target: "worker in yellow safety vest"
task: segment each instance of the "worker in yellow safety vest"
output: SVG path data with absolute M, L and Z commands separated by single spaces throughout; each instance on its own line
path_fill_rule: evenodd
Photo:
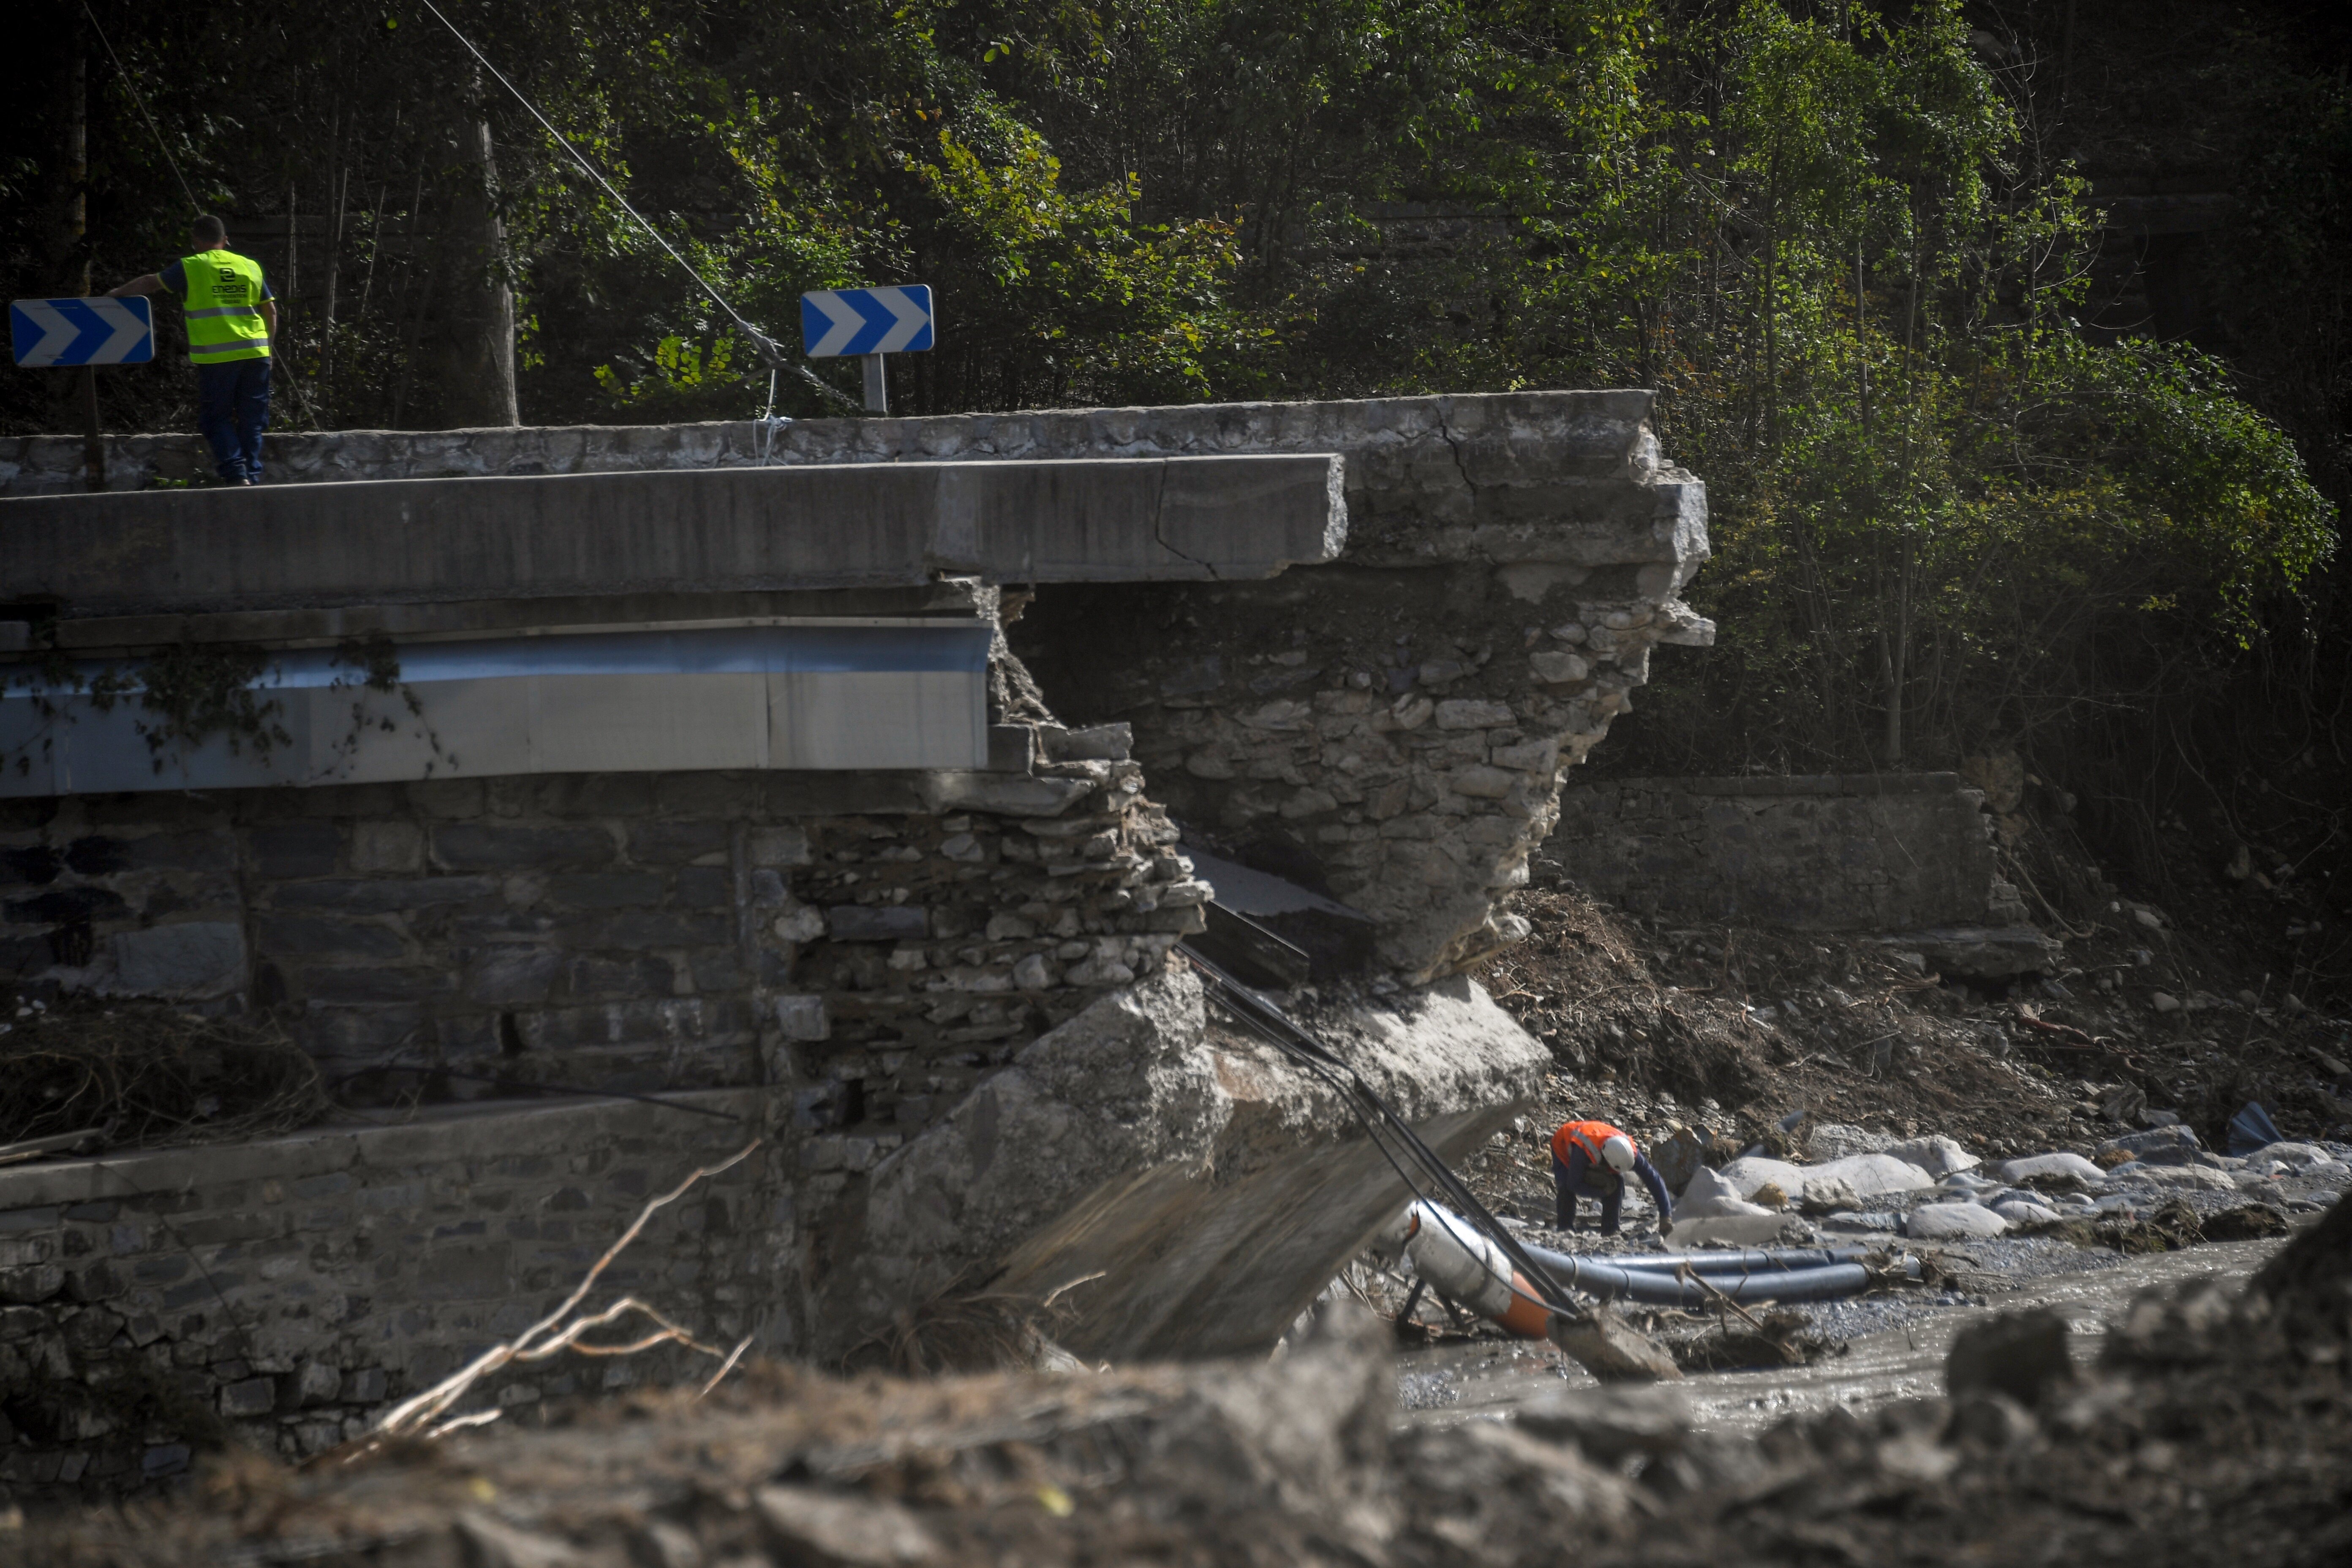
M 222 219 L 206 214 L 190 226 L 194 253 L 109 291 L 114 296 L 169 292 L 183 304 L 191 359 L 198 377 L 198 426 L 212 448 L 215 471 L 222 483 L 257 485 L 262 479 L 262 436 L 267 427 L 271 381 L 271 343 L 278 328 L 278 309 L 259 262 L 229 249 Z
M 1551 1138 L 1556 1188 L 1556 1217 L 1559 1230 L 1575 1231 L 1579 1196 L 1589 1195 L 1600 1201 L 1600 1229 L 1605 1236 L 1618 1233 L 1625 1177 L 1632 1175 L 1643 1180 L 1655 1204 L 1661 1226 L 1672 1218 L 1673 1204 L 1664 1180 L 1627 1134 L 1606 1121 L 1584 1121 L 1563 1123 Z

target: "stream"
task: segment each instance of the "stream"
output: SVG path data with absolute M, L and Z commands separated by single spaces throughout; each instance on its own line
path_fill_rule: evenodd
M 2084 1363 L 2095 1359 L 2106 1324 L 2144 1288 L 2207 1278 L 2240 1284 L 2284 1243 L 2280 1240 L 2210 1244 L 2180 1251 L 2125 1258 L 2049 1244 L 2004 1243 L 1969 1251 L 1999 1254 L 1983 1261 L 2012 1283 L 1976 1298 L 1894 1290 L 1812 1310 L 1820 1329 L 1847 1334 L 1847 1352 L 1803 1367 L 1693 1373 L 1683 1383 L 1700 1427 L 1728 1431 L 1759 1430 L 1787 1418 L 1843 1405 L 1859 1413 L 1895 1400 L 1942 1394 L 1944 1359 L 1958 1329 L 1993 1310 L 2047 1305 L 2064 1312 L 2074 1328 L 2073 1352 Z M 1397 1364 L 1403 1422 L 1444 1425 L 1473 1418 L 1500 1419 L 1523 1400 L 1558 1384 L 1592 1385 L 1596 1380 L 1546 1343 L 1481 1341 L 1447 1343 L 1401 1353 Z

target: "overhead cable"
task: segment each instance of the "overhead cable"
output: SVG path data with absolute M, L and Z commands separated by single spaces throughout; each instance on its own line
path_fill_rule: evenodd
M 500 85 L 504 87 L 623 211 L 646 231 L 677 265 L 687 273 L 749 339 L 761 357 L 772 366 L 792 369 L 824 395 L 854 407 L 857 401 L 824 382 L 803 364 L 789 359 L 778 344 L 746 320 L 652 224 L 638 212 L 514 83 L 510 81 L 431 0 L 419 1 Z
M 186 196 L 192 215 L 202 214 L 203 205 L 194 195 L 137 87 L 135 79 L 123 65 L 86 0 L 82 0 L 81 9 L 129 91 L 142 118 L 149 126 L 167 163 Z
M 1339 1094 L 1374 1144 L 1417 1198 L 1429 1199 L 1384 1140 L 1383 1133 L 1402 1147 L 1407 1162 L 1416 1166 L 1475 1231 L 1498 1247 L 1518 1272 L 1542 1295 L 1538 1305 L 1576 1319 L 1585 1314 L 1574 1299 L 1484 1205 L 1452 1169 L 1349 1064 L 1309 1034 L 1279 1007 L 1186 945 L 1179 950 L 1212 984 L 1221 1000 L 1238 1020 Z

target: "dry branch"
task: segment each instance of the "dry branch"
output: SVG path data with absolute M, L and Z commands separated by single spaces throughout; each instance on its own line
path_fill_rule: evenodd
M 572 1317 L 604 1272 L 641 1233 L 654 1215 L 705 1178 L 719 1174 L 747 1158 L 761 1142 L 758 1138 L 717 1165 L 698 1168 L 671 1190 L 649 1201 L 621 1237 L 589 1268 L 582 1280 L 556 1309 L 512 1340 L 493 1346 L 453 1375 L 386 1411 L 362 1441 L 342 1453 L 347 1460 L 373 1451 L 396 1437 L 418 1436 L 429 1438 L 497 1419 L 495 1409 L 450 1417 L 447 1413 L 483 1378 L 510 1363 L 542 1360 L 562 1352 L 595 1356 L 631 1355 L 670 1342 L 723 1362 L 719 1371 L 703 1388 L 704 1394 L 717 1385 L 750 1345 L 748 1337 L 730 1352 L 705 1342 L 637 1298 L 625 1297 L 585 1317 Z M 583 1343 L 583 1334 L 632 1316 L 648 1319 L 657 1327 L 639 1339 L 617 1344 Z

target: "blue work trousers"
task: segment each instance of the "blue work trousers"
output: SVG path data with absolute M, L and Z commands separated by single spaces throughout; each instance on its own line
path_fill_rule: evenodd
M 1606 1236 L 1619 1233 L 1625 1180 L 1613 1173 L 1595 1172 L 1588 1165 L 1580 1176 L 1572 1176 L 1568 1166 L 1554 1157 L 1557 1229 L 1571 1232 L 1577 1229 L 1578 1200 L 1580 1195 L 1594 1197 L 1600 1205 L 1600 1231 Z
M 199 429 L 211 447 L 218 477 L 226 481 L 259 483 L 262 477 L 262 436 L 268 426 L 272 362 L 265 356 L 197 366 Z

